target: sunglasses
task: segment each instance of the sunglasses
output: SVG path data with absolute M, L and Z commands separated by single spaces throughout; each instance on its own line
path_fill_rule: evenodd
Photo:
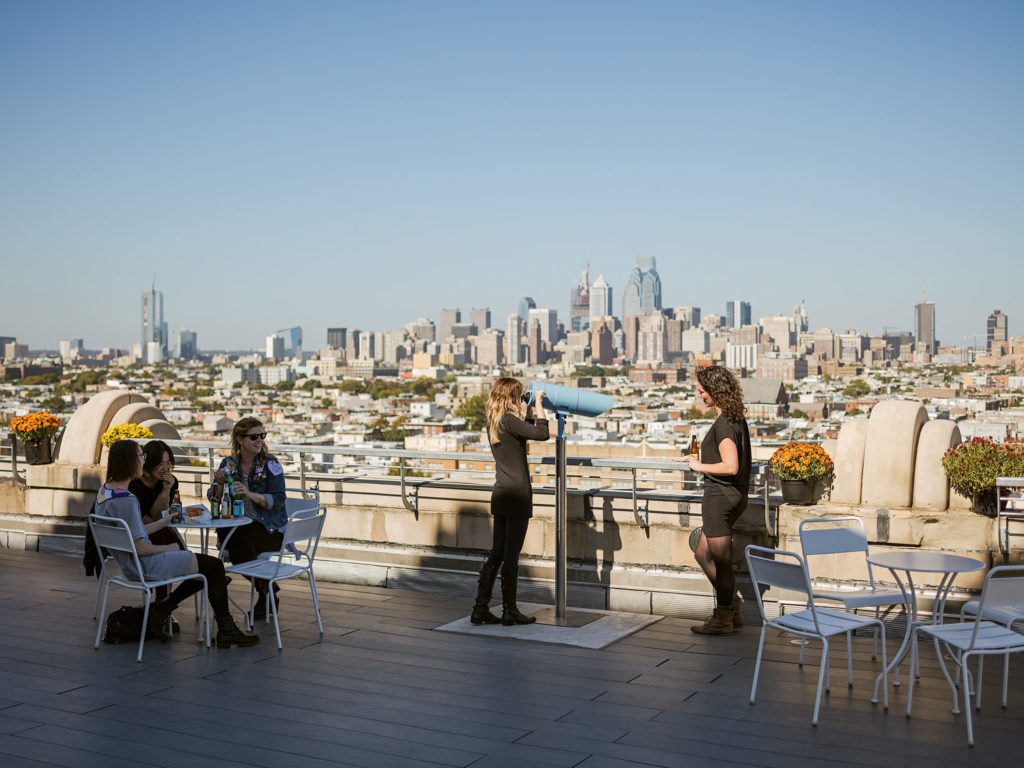
M 263 432 L 257 433 L 243 435 L 243 437 L 252 440 L 264 440 L 267 436 L 267 432 Z

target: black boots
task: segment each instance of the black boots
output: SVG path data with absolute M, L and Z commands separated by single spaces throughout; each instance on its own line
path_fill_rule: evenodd
M 255 645 L 259 643 L 260 639 L 258 635 L 248 635 L 241 631 L 235 624 L 230 615 L 216 617 L 216 621 L 218 629 L 216 640 L 216 644 L 217 648 L 229 648 L 233 646 L 238 646 L 242 647 Z
M 471 623 L 475 625 L 486 624 L 498 624 L 502 621 L 489 611 L 489 603 L 491 599 L 493 587 L 498 571 L 497 566 L 490 566 L 485 563 L 481 568 L 476 599 L 470 618 Z
M 502 569 L 502 614 L 501 623 L 506 626 L 528 624 L 536 621 L 535 617 L 523 615 L 517 608 L 518 568 Z

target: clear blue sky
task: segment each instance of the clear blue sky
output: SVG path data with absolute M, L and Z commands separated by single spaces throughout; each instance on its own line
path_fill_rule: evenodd
M 755 317 L 785 311 L 806 298 L 811 325 L 878 332 L 883 324 L 910 330 L 924 283 L 936 307 L 939 340 L 963 344 L 995 307 L 1008 314 L 1011 335 L 1024 335 L 1024 4 L 1017 2 L 643 2 L 415 2 L 107 2 L 0 0 L 0 240 L 4 281 L 0 331 L 38 348 L 82 336 L 88 348 L 138 342 L 140 294 L 154 279 L 165 294 L 165 320 L 197 330 L 201 348 L 255 348 L 271 330 L 301 324 L 308 349 L 324 343 L 327 325 L 389 330 L 447 307 L 489 306 L 498 325 L 526 293 L 565 317 L 570 289 L 587 263 L 614 286 L 616 306 L 636 255 L 657 257 L 665 305 L 695 305 L 720 314 L 727 299 L 749 300 Z

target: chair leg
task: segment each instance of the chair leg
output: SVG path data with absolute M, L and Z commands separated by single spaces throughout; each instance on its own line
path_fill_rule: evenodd
M 816 727 L 817 725 L 821 699 L 822 685 L 828 673 L 828 642 L 827 638 L 822 638 L 823 646 L 816 693 L 815 703 L 812 721 L 812 725 Z M 826 691 L 828 690 L 826 685 Z
M 877 657 L 876 652 L 879 633 L 878 628 L 874 626 L 873 631 L 872 653 L 871 657 L 874 661 Z M 877 605 L 875 608 L 875 620 L 880 621 L 880 609 Z
M 917 631 L 912 629 L 911 640 L 911 664 L 915 663 L 919 651 L 918 644 Z M 907 702 L 905 714 L 907 718 L 911 718 L 912 699 L 915 686 L 911 684 L 908 688 L 907 695 Z
M 848 676 L 848 687 L 853 688 L 852 661 L 852 632 L 847 632 L 846 635 L 847 646 Z
M 761 631 L 758 649 L 756 657 L 755 666 L 749 702 L 752 706 L 755 702 L 755 697 L 760 665 L 762 658 L 766 630 L 768 625 L 764 624 Z
M 828 646 L 826 642 L 823 647 L 822 663 L 824 667 L 825 683 L 825 688 L 824 688 L 826 695 L 830 694 L 830 660 L 827 655 Z
M 957 686 L 949 672 L 941 651 L 941 645 L 937 637 L 933 637 L 933 643 L 941 668 L 946 679 L 952 690 L 953 696 L 953 705 L 952 714 L 959 714 Z M 957 663 L 962 667 L 963 673 L 963 686 L 964 690 L 969 692 L 971 687 L 969 672 L 963 658 L 960 658 Z
M 324 632 L 321 618 L 319 602 L 312 568 L 307 573 L 314 605 L 315 612 L 318 624 L 319 634 L 322 636 Z
M 147 627 L 148 627 L 148 619 L 151 601 L 151 592 L 146 588 L 145 593 L 144 613 L 142 620 L 142 628 L 140 634 L 139 644 L 137 658 L 137 663 L 141 663 Z
M 1009 657 L 1009 653 L 1004 655 L 1003 673 L 1002 704 L 1003 709 L 1007 708 L 1008 673 Z
M 806 638 L 801 638 L 800 654 L 798 660 L 798 666 L 802 668 L 804 661 L 804 655 L 806 644 Z
M 280 634 L 279 621 L 276 598 L 273 590 L 274 582 L 269 580 L 267 585 L 268 591 L 267 596 L 268 606 L 273 615 L 273 618 L 278 650 L 282 650 L 282 644 Z
M 966 684 L 966 679 L 963 688 L 964 708 L 966 715 L 968 745 L 974 747 L 974 742 L 972 716 L 972 709 L 970 699 L 970 686 Z M 969 654 L 965 653 L 961 662 L 965 677 L 966 678 Z
M 976 710 L 980 710 L 981 702 L 982 683 L 983 671 L 984 656 L 979 655 L 978 660 L 978 664 L 977 681 L 974 692 L 974 701 Z
M 105 620 L 107 603 L 108 599 L 110 582 L 106 580 L 103 585 L 103 590 L 102 605 L 99 610 L 98 615 L 103 618 L 99 620 L 97 628 L 96 636 L 94 645 L 94 649 L 98 649 L 101 641 L 102 633 L 105 627 Z
M 879 625 L 875 630 L 881 634 L 882 656 L 882 663 L 883 671 L 882 675 L 883 695 L 884 702 L 883 707 L 887 712 L 888 706 L 888 693 L 887 670 L 887 654 L 885 630 L 879 619 Z M 878 701 L 878 679 L 876 678 L 873 695 L 871 702 L 877 705 Z

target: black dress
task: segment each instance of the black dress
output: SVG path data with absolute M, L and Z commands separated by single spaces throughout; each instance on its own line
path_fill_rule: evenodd
M 496 467 L 496 478 L 491 497 L 491 513 L 513 519 L 527 519 L 532 517 L 532 489 L 527 461 L 527 440 L 545 440 L 549 438 L 548 421 L 544 419 L 532 419 L 524 420 L 507 413 L 502 419 L 499 430 L 500 442 L 490 444 Z

